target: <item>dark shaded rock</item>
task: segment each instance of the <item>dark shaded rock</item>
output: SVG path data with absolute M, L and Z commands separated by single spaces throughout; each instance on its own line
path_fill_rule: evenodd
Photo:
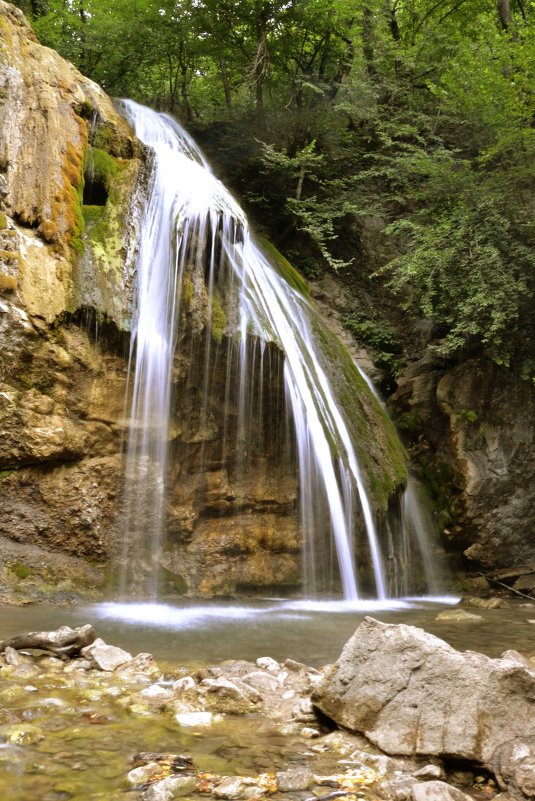
M 442 359 L 429 353 L 407 368 L 391 401 L 396 414 L 405 428 L 412 433 L 415 444 L 415 457 L 422 459 L 427 474 L 434 470 L 433 481 L 441 486 L 450 519 L 447 535 L 453 549 L 463 550 L 468 557 L 488 569 L 512 567 L 529 562 L 533 556 L 533 532 L 535 528 L 535 388 L 530 382 L 519 380 L 513 372 L 485 359 L 470 359 L 452 368 Z

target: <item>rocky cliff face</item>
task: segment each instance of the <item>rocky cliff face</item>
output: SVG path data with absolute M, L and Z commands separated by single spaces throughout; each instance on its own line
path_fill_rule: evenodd
M 62 597 L 87 586 L 98 591 L 105 579 L 105 568 L 121 549 L 121 508 L 124 476 L 123 440 L 128 426 L 125 398 L 137 234 L 148 174 L 146 153 L 108 97 L 54 52 L 39 45 L 20 11 L 0 0 L 0 591 Z M 256 589 L 299 587 L 301 566 L 295 455 L 290 446 L 282 463 L 278 455 L 289 439 L 288 430 L 274 427 L 268 408 L 285 406 L 282 370 L 276 370 L 262 425 L 263 446 L 250 457 L 246 472 L 239 465 L 243 462 L 236 434 L 237 409 L 222 403 L 232 350 L 226 331 L 216 331 L 219 354 L 227 354 L 209 369 L 215 369 L 214 396 L 204 417 L 199 416 L 203 365 L 193 355 L 206 334 L 206 308 L 202 308 L 202 290 L 183 313 L 191 360 L 180 357 L 175 365 L 177 391 L 171 434 L 170 487 L 166 514 L 169 537 L 162 557 L 168 590 L 176 593 L 228 594 Z M 371 441 L 366 456 L 376 511 L 386 512 L 389 497 L 405 476 L 404 454 L 378 404 L 362 397 L 356 423 L 360 439 Z M 381 428 L 360 436 L 370 420 Z M 358 390 L 348 384 L 352 403 Z
M 118 330 L 128 327 L 131 290 L 132 261 L 127 256 L 129 239 L 135 216 L 128 209 L 143 166 L 142 151 L 129 128 L 105 94 L 52 51 L 39 45 L 20 11 L 0 1 L 0 376 L 0 552 L 3 558 L 1 584 L 4 589 L 38 589 L 44 596 L 60 587 L 61 592 L 100 584 L 103 575 L 77 556 L 96 561 L 105 559 L 116 536 L 117 499 L 121 489 L 121 436 L 126 374 L 124 341 Z M 98 337 L 95 324 L 108 319 L 115 321 Z M 86 194 L 91 180 L 102 189 L 99 195 Z M 94 159 L 100 160 L 99 172 L 89 170 Z M 82 308 L 94 310 L 81 315 Z
M 391 402 L 409 435 L 415 454 L 435 491 L 444 516 L 445 534 L 451 548 L 463 552 L 476 568 L 490 571 L 497 568 L 524 567 L 533 562 L 535 543 L 535 389 L 530 383 L 516 379 L 509 371 L 485 359 L 473 358 L 453 367 L 436 357 L 428 355 L 408 367 Z
M 104 567 L 120 549 L 123 478 L 128 345 L 135 258 L 135 237 L 146 172 L 143 149 L 105 94 L 52 51 L 40 46 L 20 11 L 0 0 L 0 417 L 0 591 L 44 597 L 67 597 L 85 587 L 100 590 L 106 577 Z M 221 445 L 222 431 L 231 432 L 235 413 L 214 400 L 208 423 L 198 415 L 199 378 L 194 365 L 176 364 L 177 382 L 188 387 L 177 407 L 171 434 L 173 454 L 167 515 L 171 537 L 164 559 L 167 589 L 174 592 L 227 593 L 260 586 L 295 586 L 299 581 L 300 565 L 295 473 L 291 461 L 275 471 L 271 454 L 258 455 L 245 477 L 236 469 L 237 455 Z M 192 338 L 200 336 L 204 323 L 202 309 L 190 309 L 187 322 Z M 282 393 L 280 381 L 272 392 Z M 223 383 L 226 366 L 219 367 Z

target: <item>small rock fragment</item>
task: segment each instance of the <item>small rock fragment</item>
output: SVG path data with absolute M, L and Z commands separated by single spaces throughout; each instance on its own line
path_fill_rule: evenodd
M 296 768 L 276 773 L 276 780 L 279 792 L 290 792 L 309 789 L 313 782 L 313 774 L 309 771 L 303 768 Z
M 279 670 L 280 666 L 278 662 L 270 657 L 261 657 L 256 660 L 257 667 L 270 671 L 274 672 Z
M 92 644 L 82 649 L 81 655 L 90 660 L 94 666 L 103 671 L 112 672 L 122 665 L 132 660 L 132 655 L 119 647 L 108 645 L 101 639 L 97 638 Z
M 442 779 L 444 775 L 444 771 L 437 765 L 429 764 L 430 765 L 425 765 L 417 770 L 412 774 L 414 778 L 425 781 L 429 780 Z
M 220 716 L 214 716 L 211 712 L 201 711 L 197 711 L 195 712 L 177 713 L 174 718 L 180 726 L 185 727 L 203 726 L 210 725 L 218 719 L 220 719 Z
M 185 676 L 175 681 L 172 686 L 175 692 L 184 692 L 194 688 L 196 685 L 195 680 L 190 676 Z
M 458 789 L 441 781 L 430 781 L 416 784 L 413 785 L 411 793 L 412 801 L 472 801 L 471 797 L 467 795 Z

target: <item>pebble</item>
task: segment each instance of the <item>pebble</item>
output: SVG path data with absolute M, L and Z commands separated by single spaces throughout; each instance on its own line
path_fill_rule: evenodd
M 157 762 L 149 762 L 149 763 L 133 769 L 127 774 L 127 780 L 131 786 L 140 786 L 161 776 L 162 768 Z
M 195 680 L 190 676 L 186 676 L 175 681 L 172 686 L 175 692 L 184 692 L 193 689 L 196 685 Z
M 444 772 L 439 766 L 431 764 L 422 767 L 417 770 L 412 774 L 414 778 L 422 780 L 428 780 L 439 779 L 443 778 Z
M 256 660 L 257 667 L 270 671 L 277 671 L 281 668 L 278 662 L 270 657 L 261 657 Z
M 299 731 L 299 735 L 304 738 L 308 739 L 312 739 L 320 736 L 320 732 L 314 728 L 305 726 Z
M 221 715 L 214 715 L 210 712 L 202 711 L 193 712 L 179 713 L 175 715 L 175 719 L 178 724 L 183 727 L 188 727 L 212 725 L 217 720 L 221 719 Z
M 139 693 L 139 697 L 144 701 L 150 703 L 161 704 L 172 699 L 174 696 L 173 691 L 156 684 L 154 684 L 142 689 Z
M 308 789 L 313 782 L 313 775 L 309 770 L 302 768 L 296 768 L 276 773 L 276 779 L 279 792 L 291 792 Z
M 142 801 L 173 801 L 178 798 L 195 792 L 197 781 L 196 776 L 170 776 L 160 781 L 156 782 L 142 794 Z

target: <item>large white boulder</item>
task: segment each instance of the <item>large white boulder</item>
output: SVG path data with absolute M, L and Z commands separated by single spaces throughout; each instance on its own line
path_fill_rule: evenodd
M 412 626 L 384 624 L 367 617 L 345 646 L 336 664 L 329 668 L 312 696 L 314 704 L 339 725 L 363 734 L 386 753 L 397 755 L 424 755 L 470 759 L 492 768 L 492 757 L 497 747 L 514 738 L 535 735 L 535 671 L 513 655 L 495 659 L 473 652 L 458 652 L 440 639 Z

